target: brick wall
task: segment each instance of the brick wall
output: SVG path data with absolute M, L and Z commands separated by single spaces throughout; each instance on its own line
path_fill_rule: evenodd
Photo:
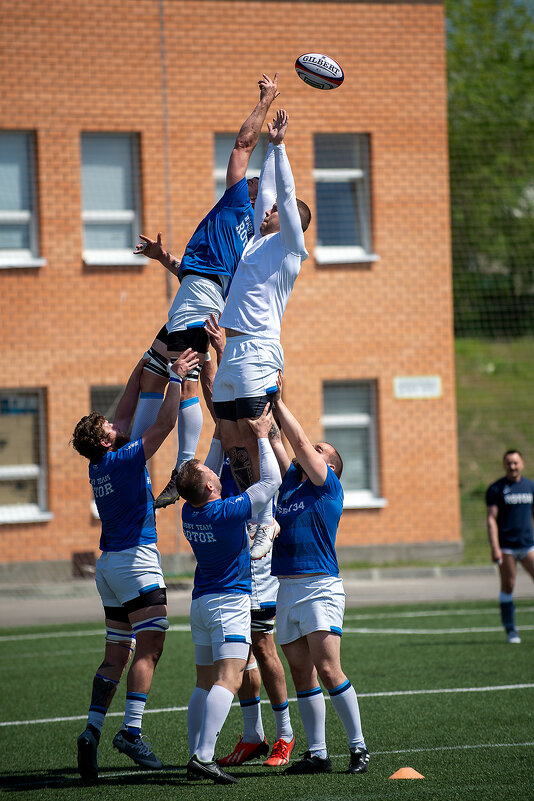
M 118 0 L 18 0 L 0 28 L 1 127 L 36 131 L 41 254 L 48 262 L 43 268 L 0 270 L 2 387 L 46 387 L 50 523 L 0 526 L 3 561 L 70 559 L 73 552 L 96 549 L 99 527 L 91 517 L 86 463 L 67 445 L 76 421 L 89 410 L 89 385 L 121 384 L 166 319 L 168 303 L 166 273 L 156 262 L 143 267 L 84 268 L 81 257 L 80 138 L 81 131 L 131 131 L 140 133 L 143 231 L 152 236 L 160 229 L 177 256 L 213 200 L 213 132 L 235 132 L 256 101 L 258 77 L 279 70 L 280 102 L 292 118 L 286 141 L 299 195 L 314 209 L 313 133 L 365 132 L 371 135 L 373 248 L 381 259 L 374 264 L 318 267 L 313 258 L 315 223 L 305 235 L 310 257 L 304 264 L 285 315 L 282 340 L 286 355 L 286 399 L 312 438 L 321 438 L 322 380 L 372 378 L 378 381 L 378 431 L 381 494 L 388 502 L 384 509 L 344 511 L 338 544 L 390 546 L 395 543 L 460 542 L 457 467 L 447 160 L 446 82 L 443 8 L 439 3 L 269 2 Z M 342 64 L 347 79 L 341 89 L 322 93 L 304 85 L 293 71 L 295 57 L 306 51 L 328 52 Z M 395 375 L 441 375 L 444 395 L 435 400 L 398 400 L 392 395 Z M 189 548 L 180 534 L 176 507 L 157 514 L 161 550 L 166 554 Z M 156 492 L 165 484 L 177 444 L 173 436 L 154 458 L 151 469 Z M 165 203 L 163 63 L 167 82 L 170 210 Z M 211 427 L 204 426 L 199 456 L 206 454 Z

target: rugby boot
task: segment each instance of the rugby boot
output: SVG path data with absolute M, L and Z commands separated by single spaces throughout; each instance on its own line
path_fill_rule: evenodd
M 176 480 L 178 473 L 177 469 L 173 469 L 169 481 L 166 486 L 158 496 L 155 501 L 154 506 L 155 509 L 165 508 L 169 505 L 173 504 L 181 497 L 176 486 Z

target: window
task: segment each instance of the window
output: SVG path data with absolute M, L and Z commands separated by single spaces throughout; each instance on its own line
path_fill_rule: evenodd
M 44 396 L 41 390 L 0 390 L 0 523 L 37 522 L 51 519 L 52 515 L 47 512 L 44 421 Z
M 90 388 L 90 403 L 91 411 L 100 412 L 108 421 L 113 421 L 118 403 L 124 391 L 124 386 L 96 386 Z
M 376 261 L 378 257 L 372 253 L 370 207 L 369 164 L 369 137 L 364 134 L 315 134 L 314 139 L 314 176 L 316 188 L 317 242 L 315 253 L 316 263 L 343 263 Z
M 323 387 L 323 422 L 325 440 L 331 444 L 339 451 L 344 463 L 344 467 L 341 481 L 345 496 L 344 507 L 380 507 L 386 505 L 386 501 L 379 497 L 378 474 L 378 461 L 376 427 L 376 383 L 372 381 L 359 381 L 348 383 L 325 383 Z
M 226 188 L 226 174 L 229 158 L 233 148 L 236 138 L 235 134 L 215 134 L 215 167 L 214 171 L 215 189 L 215 201 L 219 200 L 222 196 Z M 267 135 L 261 134 L 258 143 L 251 155 L 246 175 L 246 178 L 259 177 L 267 149 L 268 143 L 268 139 Z
M 140 229 L 138 170 L 138 142 L 136 134 L 114 134 L 84 133 L 82 137 L 82 196 L 83 252 L 84 262 L 89 265 L 122 265 L 147 263 L 145 258 L 132 255 Z
M 42 266 L 47 262 L 39 257 L 38 232 L 36 213 L 36 184 L 34 151 L 35 141 L 32 133 L 25 131 L 0 131 L 0 267 L 31 267 Z

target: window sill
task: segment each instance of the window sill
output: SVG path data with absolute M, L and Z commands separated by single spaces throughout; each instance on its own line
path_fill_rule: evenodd
M 388 502 L 387 499 L 374 496 L 366 493 L 352 492 L 345 492 L 343 508 L 346 509 L 377 509 L 386 507 Z
M 360 247 L 335 247 L 317 246 L 314 251 L 314 256 L 316 264 L 323 264 L 327 265 L 332 264 L 351 264 L 370 263 L 378 261 L 380 258 L 377 254 L 367 253 Z
M 86 266 L 102 266 L 106 267 L 123 266 L 132 266 L 139 267 L 147 265 L 150 261 L 146 257 L 134 255 L 132 251 L 123 250 L 95 251 L 87 250 L 83 252 L 83 261 Z
M 8 257 L 0 254 L 0 269 L 4 269 L 37 268 L 46 266 L 47 260 L 43 258 L 31 257 Z
M 54 516 L 51 512 L 42 510 L 35 504 L 21 504 L 19 505 L 8 505 L 0 506 L 0 525 L 5 524 L 15 524 L 38 523 L 48 522 L 52 520 Z

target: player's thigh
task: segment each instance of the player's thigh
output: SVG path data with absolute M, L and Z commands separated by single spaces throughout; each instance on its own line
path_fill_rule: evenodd
M 516 575 L 516 559 L 514 555 L 503 552 L 501 564 L 499 565 L 499 569 L 501 584 L 501 592 L 510 593 L 514 590 Z
M 521 563 L 525 570 L 534 578 L 534 547 L 522 558 Z

